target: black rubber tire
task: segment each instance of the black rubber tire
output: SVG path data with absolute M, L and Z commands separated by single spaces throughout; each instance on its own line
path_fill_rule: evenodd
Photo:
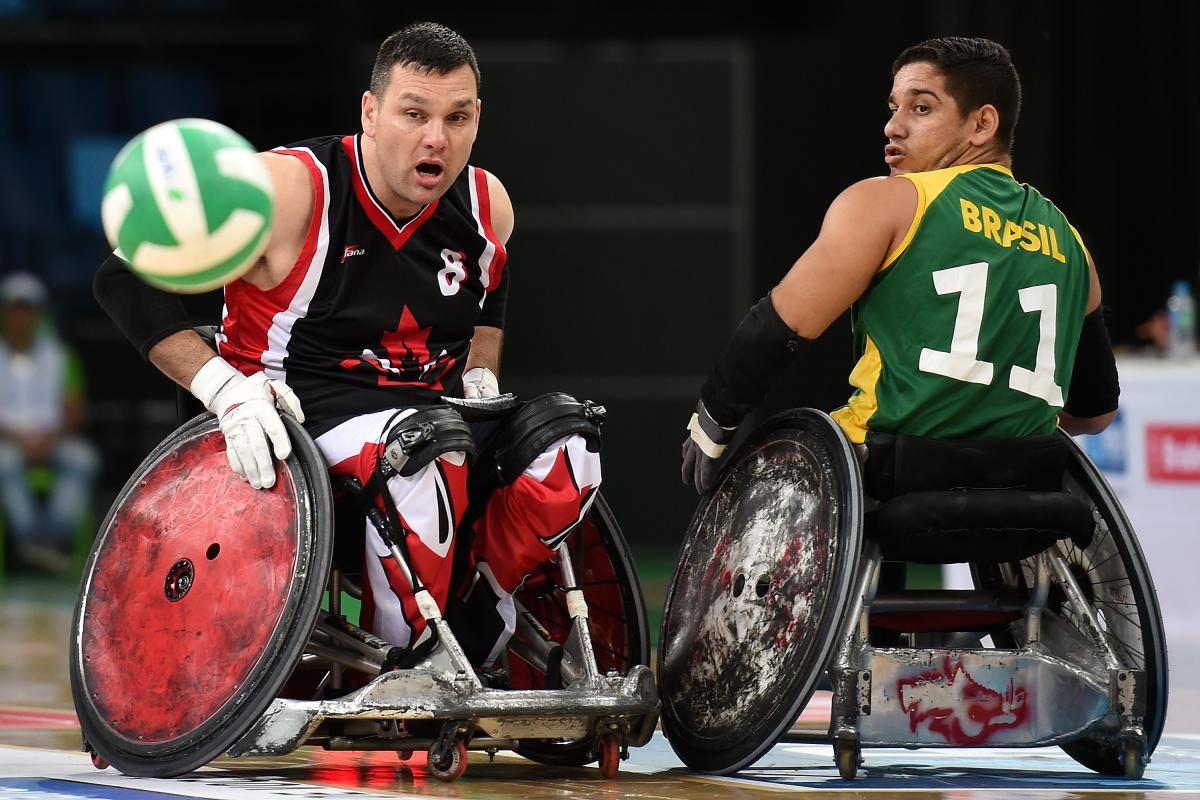
M 1149 568 L 1134 531 L 1115 494 L 1101 472 L 1072 439 L 1073 456 L 1067 472 L 1078 489 L 1092 500 L 1115 543 L 1125 573 L 1128 577 L 1138 619 L 1146 679 L 1146 710 L 1143 727 L 1145 734 L 1145 757 L 1149 757 L 1157 746 L 1165 724 L 1168 695 L 1168 660 L 1166 638 L 1161 612 Z M 1113 739 L 1085 738 L 1063 745 L 1062 749 L 1079 763 L 1101 774 L 1119 776 L 1126 776 L 1125 743 Z
M 1147 757 L 1153 752 L 1161 736 L 1166 717 L 1168 692 L 1168 666 L 1166 640 L 1161 612 L 1147 563 L 1132 527 L 1115 494 L 1100 471 L 1070 437 L 1060 431 L 1060 435 L 1070 440 L 1071 452 L 1065 486 L 1070 491 L 1088 499 L 1103 523 L 1085 552 L 1068 540 L 1057 544 L 1086 594 L 1090 596 L 1087 564 L 1093 562 L 1106 567 L 1101 584 L 1110 587 L 1125 576 L 1134 608 L 1140 641 L 1127 647 L 1114 638 L 1118 655 L 1132 661 L 1134 667 L 1143 669 L 1146 676 L 1146 710 L 1144 721 Z M 1122 778 L 1126 773 L 1125 743 L 1114 732 L 1086 737 L 1061 745 L 1062 749 L 1079 763 L 1100 774 Z M 975 566 L 973 570 L 977 584 L 984 588 L 1002 581 L 996 569 Z M 993 634 L 993 639 L 1000 647 L 1013 647 L 1019 644 L 1014 637 L 1007 634 Z M 1118 561 L 1108 556 L 1094 558 L 1100 548 L 1115 546 Z M 1027 576 L 1032 573 L 1032 562 L 1011 565 Z M 1044 613 L 1055 613 L 1052 595 L 1050 605 Z M 1135 621 L 1126 614 L 1125 621 Z M 1100 606 L 1112 604 L 1101 601 Z
M 692 771 L 726 776 L 754 763 L 785 735 L 818 684 L 835 649 L 837 633 L 848 605 L 861 553 L 863 519 L 861 477 L 855 452 L 835 422 L 825 413 L 811 409 L 795 409 L 772 417 L 751 435 L 727 463 L 715 489 L 701 500 L 688 528 L 665 604 L 658 659 L 663 731 L 676 754 Z M 701 704 L 692 691 L 690 667 L 707 656 L 696 649 L 699 629 L 688 618 L 709 613 L 706 603 L 719 604 L 724 596 L 740 598 L 744 589 L 735 581 L 728 590 L 711 588 L 719 585 L 714 548 L 733 547 L 725 520 L 710 523 L 720 536 L 701 529 L 708 521 L 710 506 L 719 513 L 729 488 L 728 503 L 748 492 L 748 502 L 759 502 L 750 486 L 759 467 L 775 481 L 815 481 L 811 494 L 823 502 L 803 513 L 816 514 L 815 508 L 824 508 L 828 528 L 811 551 L 826 553 L 822 567 L 801 574 L 799 566 L 783 580 L 812 584 L 810 601 L 815 609 L 802 624 L 795 622 L 786 654 L 767 631 L 758 631 L 756 640 L 740 634 L 725 652 L 726 666 L 743 663 L 746 657 L 789 661 L 771 685 L 754 698 L 750 708 L 724 727 L 708 710 L 716 705 L 707 697 Z M 791 549 L 806 542 L 798 523 L 787 542 L 770 542 Z M 716 721 L 707 732 L 691 722 L 701 712 Z M 714 690 L 729 681 L 722 671 L 708 683 Z M 768 503 L 773 485 L 759 483 L 762 501 Z M 767 563 L 784 563 L 783 552 L 766 554 Z M 777 590 L 780 609 L 791 590 Z M 802 564 L 804 556 L 796 556 L 793 563 Z M 736 514 L 758 513 L 745 508 Z M 772 513 L 794 513 L 780 508 Z

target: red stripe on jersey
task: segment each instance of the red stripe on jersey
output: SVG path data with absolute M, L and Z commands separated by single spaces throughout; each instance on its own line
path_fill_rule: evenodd
M 358 453 L 348 457 L 329 467 L 330 473 L 335 476 L 344 476 L 353 477 L 365 486 L 372 478 L 384 445 L 377 442 L 365 442 Z
M 239 278 L 225 286 L 226 317 L 222 320 L 222 332 L 226 338 L 219 348 L 221 355 L 242 372 L 249 375 L 262 370 L 264 355 L 269 348 L 268 333 L 278 313 L 288 308 L 312 265 L 317 248 L 320 229 L 325 212 L 324 201 L 325 190 L 322 175 L 311 154 L 300 150 L 277 149 L 270 152 L 296 157 L 303 163 L 309 173 L 312 190 L 313 208 L 302 247 L 296 260 L 282 282 L 269 290 L 262 290 Z
M 488 269 L 489 274 L 486 291 L 491 292 L 499 285 L 504 265 L 506 261 L 506 251 L 503 243 L 499 241 L 493 229 L 486 171 L 473 167 L 480 218 L 484 229 L 484 236 L 493 244 L 495 251 Z
M 355 136 L 344 136 L 342 142 L 343 148 L 352 163 L 352 181 L 355 193 L 362 207 L 372 222 L 385 236 L 396 250 L 400 249 L 423 223 L 433 215 L 439 204 L 439 200 L 435 200 L 423 208 L 419 214 L 401 227 L 381 206 L 373 196 L 365 181 L 365 172 L 359 159 Z

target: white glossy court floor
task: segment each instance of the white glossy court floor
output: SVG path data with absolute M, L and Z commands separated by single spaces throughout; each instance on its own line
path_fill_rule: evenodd
M 96 771 L 79 748 L 67 679 L 66 640 L 75 591 L 71 585 L 11 582 L 0 590 L 0 799 L 99 798 L 145 800 L 186 797 L 208 798 L 401 797 L 522 798 L 769 798 L 803 793 L 805 797 L 877 797 L 932 798 L 1019 797 L 1042 798 L 1200 796 L 1200 641 L 1170 641 L 1171 691 L 1167 731 L 1142 781 L 1117 780 L 1090 773 L 1056 748 L 1024 750 L 868 750 L 861 778 L 849 783 L 839 779 L 827 744 L 781 744 L 755 766 L 733 778 L 710 778 L 688 774 L 659 733 L 649 746 L 633 750 L 615 780 L 603 779 L 596 768 L 553 768 L 502 753 L 490 764 L 485 753 L 472 753 L 467 774 L 454 784 L 440 783 L 428 774 L 419 755 L 403 765 L 390 753 L 331 753 L 305 748 L 285 758 L 225 760 L 178 780 L 131 779 L 113 770 Z M 816 697 L 797 727 L 819 731 L 828 720 L 827 696 Z

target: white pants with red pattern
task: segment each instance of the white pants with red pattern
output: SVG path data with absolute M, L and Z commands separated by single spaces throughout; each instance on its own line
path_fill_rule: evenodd
M 474 528 L 473 558 L 477 566 L 476 582 L 484 577 L 505 601 L 530 572 L 552 555 L 553 548 L 578 524 L 590 506 L 601 481 L 600 453 L 589 451 L 582 436 L 572 434 L 549 445 L 513 483 L 494 490 Z M 456 531 L 466 511 L 469 463 L 462 452 L 445 453 L 411 476 L 392 476 L 386 484 L 400 518 L 413 567 L 444 613 L 450 586 Z M 361 626 L 389 642 L 403 647 L 416 642 L 426 628 L 409 586 L 372 523 L 365 521 L 366 546 Z M 315 439 L 334 476 L 352 476 L 365 486 L 374 474 L 390 420 L 392 427 L 416 409 L 382 411 L 350 419 Z M 510 599 L 500 614 L 511 617 Z

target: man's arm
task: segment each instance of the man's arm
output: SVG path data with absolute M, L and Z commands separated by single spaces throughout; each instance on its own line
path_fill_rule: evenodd
M 111 256 L 96 275 L 93 291 L 101 305 L 139 352 L 171 379 L 187 389 L 203 363 L 218 356 L 191 328 L 186 311 L 178 297 L 150 286 L 139 279 L 115 256 Z M 263 152 L 260 157 L 272 181 L 275 196 L 272 228 L 264 255 L 242 278 L 263 290 L 272 288 L 285 278 L 300 252 L 312 212 L 311 181 L 304 165 L 295 157 Z
M 503 329 L 497 325 L 484 324 L 475 326 L 464 374 L 464 395 L 476 399 L 496 396 L 499 392 L 498 379 L 503 341 Z M 514 213 L 510 197 L 500 181 L 493 174 L 485 172 L 488 188 L 492 230 L 502 244 L 507 244 L 515 225 Z M 493 291 L 497 296 L 491 302 L 500 302 L 497 313 L 490 316 L 503 323 L 503 304 L 506 300 L 507 278 L 506 272 L 505 283 Z
M 757 306 L 740 325 L 727 349 L 702 389 L 701 398 L 709 414 L 721 427 L 734 427 L 764 397 L 779 370 L 785 367 L 796 347 L 794 339 L 788 342 L 788 332 L 807 340 L 815 339 L 862 295 L 889 254 L 902 242 L 916 212 L 917 194 L 912 182 L 898 177 L 862 180 L 845 190 L 830 204 L 817 239 L 799 258 L 769 295 L 769 308 Z
M 466 371 L 477 368 L 485 368 L 491 371 L 494 375 L 498 376 L 500 369 L 500 361 L 504 331 L 500 328 L 480 325 L 475 327 L 466 364 Z
M 270 290 L 284 281 L 295 264 L 303 247 L 314 210 L 312 178 L 305 163 L 295 156 L 271 152 L 259 153 L 260 160 L 266 168 L 274 189 L 274 209 L 271 233 L 261 259 L 242 279 L 262 290 Z
M 151 347 L 147 355 L 151 363 L 169 378 L 185 389 L 190 390 L 191 384 L 197 373 L 207 361 L 219 357 L 212 349 L 198 334 L 191 330 L 184 330 L 167 336 Z
M 1086 308 L 1086 314 L 1076 352 L 1066 405 L 1058 416 L 1059 426 L 1072 435 L 1101 433 L 1115 419 L 1120 391 L 1118 374 L 1101 306 L 1102 294 L 1097 272 L 1091 254 L 1087 253 L 1089 276 L 1089 295 Z
M 491 211 L 491 220 L 493 231 L 501 243 L 506 245 L 514 229 L 515 223 L 515 216 L 511 200 L 505 188 L 498 178 L 489 172 L 485 171 L 489 194 L 489 199 Z
M 261 372 L 246 377 L 218 355 L 191 329 L 180 300 L 141 282 L 114 256 L 106 261 L 93 282 L 97 299 L 135 346 L 162 372 L 189 391 L 219 419 L 231 468 L 258 489 L 273 486 L 275 479 L 270 443 L 274 446 L 274 456 L 282 460 L 290 454 L 290 441 L 276 409 L 276 404 L 302 422 L 304 418 L 296 395 L 280 381 L 271 381 Z M 273 184 L 275 199 L 271 233 L 263 258 L 242 277 L 249 283 L 265 291 L 285 280 L 301 249 L 313 211 L 312 184 L 306 166 L 296 158 L 270 153 L 260 155 Z
M 503 330 L 499 327 L 488 325 L 480 325 L 475 327 L 470 350 L 466 366 L 467 370 L 479 367 L 488 368 L 498 377 L 503 339 Z M 493 175 L 485 171 L 488 187 L 492 230 L 501 243 L 506 245 L 515 227 L 515 216 L 511 200 L 502 183 Z
M 718 363 L 701 388 L 701 398 L 688 425 L 689 437 L 683 442 L 683 481 L 707 492 L 716 476 L 716 464 L 746 414 L 763 399 L 779 372 L 790 366 L 802 341 L 816 338 L 863 294 L 885 260 L 903 241 L 916 214 L 917 192 L 912 182 L 899 178 L 864 180 L 848 188 L 831 203 L 817 239 L 796 261 L 778 285 L 745 316 Z
M 1114 410 L 1105 414 L 1091 417 L 1075 417 L 1064 411 L 1059 413 L 1059 425 L 1069 434 L 1073 436 L 1087 434 L 1097 434 L 1103 432 L 1115 418 L 1117 412 Z
M 807 339 L 815 339 L 863 294 L 887 257 L 903 240 L 916 213 L 917 191 L 910 181 L 898 178 L 878 179 L 863 180 L 851 186 L 835 199 L 828 210 L 818 237 L 791 268 L 771 294 L 775 309 L 792 330 Z

